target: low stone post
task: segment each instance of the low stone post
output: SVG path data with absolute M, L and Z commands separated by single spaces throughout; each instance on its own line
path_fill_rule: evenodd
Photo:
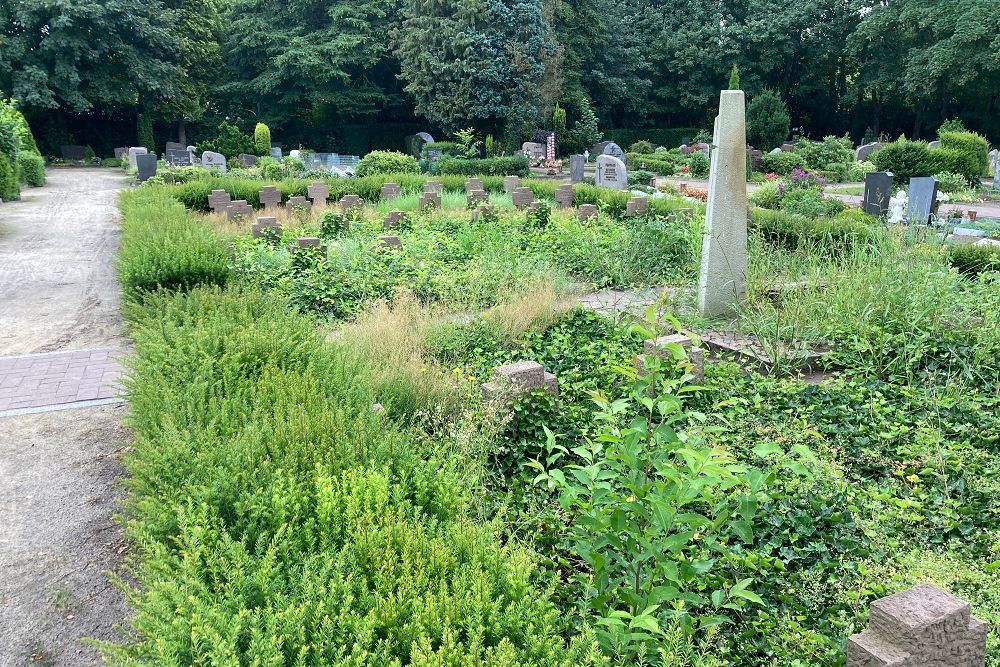
M 846 667 L 981 667 L 985 665 L 987 625 L 979 619 L 972 617 L 968 603 L 930 584 L 926 584 L 871 602 L 868 630 L 848 638 Z

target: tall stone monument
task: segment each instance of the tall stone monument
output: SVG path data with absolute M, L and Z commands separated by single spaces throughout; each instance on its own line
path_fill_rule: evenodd
M 746 151 L 745 102 L 743 90 L 722 90 L 720 97 L 720 106 L 714 129 L 714 144 L 716 148 L 711 154 L 705 236 L 703 242 L 698 294 L 699 310 L 704 317 L 711 318 L 729 316 L 735 313 L 734 306 L 746 298 L 746 277 L 748 262 L 747 228 Z

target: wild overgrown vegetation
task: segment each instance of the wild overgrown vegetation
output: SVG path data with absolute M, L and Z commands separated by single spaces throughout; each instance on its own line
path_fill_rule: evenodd
M 552 210 L 545 223 L 500 205 L 496 219 L 473 223 L 458 194 L 439 212 L 411 211 L 397 230 L 404 247 L 378 249 L 382 212 L 346 216 L 327 210 L 283 215 L 284 237 L 249 238 L 246 227 L 183 211 L 177 186 L 155 185 L 123 195 L 124 231 L 121 270 L 136 349 L 129 389 L 134 431 L 127 519 L 136 544 L 133 638 L 106 651 L 117 664 L 628 665 L 719 667 L 843 665 L 845 637 L 865 626 L 869 601 L 918 582 L 931 581 L 970 601 L 977 617 L 1000 622 L 999 502 L 1000 277 L 987 266 L 961 273 L 946 248 L 853 214 L 813 219 L 784 211 L 756 212 L 751 237 L 750 299 L 731 326 L 754 335 L 779 358 L 774 375 L 747 374 L 729 361 L 711 361 L 699 386 L 685 350 L 675 345 L 635 366 L 645 339 L 683 327 L 694 332 L 707 328 L 690 307 L 700 219 L 620 218 L 607 211 L 588 224 Z M 577 307 L 567 286 L 664 284 L 674 286 L 660 320 L 605 316 Z M 483 402 L 479 389 L 498 364 L 536 360 L 559 379 L 559 397 L 536 392 L 507 405 Z M 829 350 L 824 381 L 805 381 L 778 352 L 794 342 Z M 324 238 L 326 252 L 289 251 L 288 243 L 308 231 Z M 1000 643 L 990 636 L 988 665 L 1000 667 Z

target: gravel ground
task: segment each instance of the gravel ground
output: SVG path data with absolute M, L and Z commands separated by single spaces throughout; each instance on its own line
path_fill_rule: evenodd
M 108 581 L 107 572 L 120 572 L 127 545 L 113 520 L 124 474 L 118 455 L 128 446 L 128 435 L 121 425 L 124 405 L 108 405 L 0 418 L 0 667 L 27 665 L 86 666 L 103 664 L 99 652 L 80 638 L 114 639 L 126 613 L 121 593 Z M 119 309 L 120 291 L 112 265 L 119 232 L 114 196 L 124 185 L 120 172 L 98 169 L 66 169 L 49 171 L 49 185 L 25 191 L 23 201 L 0 204 L 0 356 L 122 345 L 125 341 Z

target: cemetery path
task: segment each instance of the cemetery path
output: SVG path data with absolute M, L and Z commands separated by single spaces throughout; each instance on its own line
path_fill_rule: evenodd
M 22 201 L 6 203 L 0 207 L 0 329 L 0 356 L 120 344 L 124 340 L 119 310 L 120 294 L 113 264 L 119 233 L 115 194 L 125 185 L 121 172 L 105 169 L 55 169 L 48 172 L 48 184 L 42 188 L 24 190 Z
M 24 409 L 0 410 L 0 666 L 41 665 L 88 667 L 103 663 L 98 651 L 80 638 L 113 640 L 127 612 L 120 592 L 107 580 L 107 571 L 121 572 L 126 542 L 114 519 L 124 471 L 118 457 L 129 441 L 121 423 L 124 407 L 101 382 L 116 375 L 113 355 L 124 340 L 119 308 L 120 292 L 112 266 L 119 236 L 114 195 L 124 184 L 120 173 L 96 169 L 51 170 L 47 187 L 24 191 L 24 201 L 0 204 L 0 406 L 23 393 L 32 394 Z

